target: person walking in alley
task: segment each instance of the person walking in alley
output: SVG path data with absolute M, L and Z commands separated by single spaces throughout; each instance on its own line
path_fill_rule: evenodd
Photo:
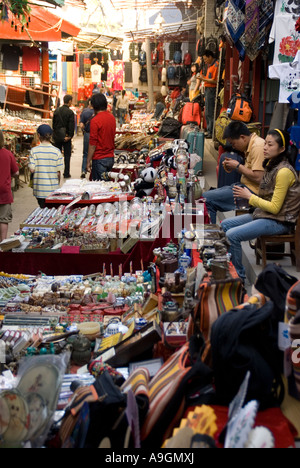
M 64 157 L 64 178 L 71 178 L 70 169 L 70 164 L 72 149 L 72 139 L 74 135 L 75 127 L 75 119 L 74 112 L 70 108 L 72 105 L 72 95 L 65 95 L 63 100 L 64 104 L 60 107 L 56 109 L 53 115 L 53 120 L 52 124 L 53 128 L 53 139 L 54 145 L 63 153 Z

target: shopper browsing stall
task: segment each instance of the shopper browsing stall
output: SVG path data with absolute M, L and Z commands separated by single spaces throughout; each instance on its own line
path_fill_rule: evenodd
M 114 164 L 115 135 L 116 133 L 116 120 L 112 113 L 107 110 L 107 100 L 104 94 L 99 93 L 91 97 L 91 102 L 95 115 L 90 123 L 90 136 L 87 163 L 87 170 L 92 173 L 92 180 L 103 180 L 103 174 L 110 171 Z
M 62 151 L 64 155 L 64 178 L 71 178 L 70 169 L 70 162 L 72 150 L 72 139 L 74 135 L 75 125 L 75 120 L 73 111 L 69 108 L 72 106 L 72 96 L 68 94 L 64 96 L 64 105 L 55 110 L 53 117 L 53 137 L 54 145 Z
M 2 131 L 0 131 L 0 164 L 1 168 L 0 175 L 0 239 L 1 241 L 7 238 L 8 229 L 8 225 L 12 220 L 12 213 L 11 204 L 13 203 L 13 199 L 11 187 L 11 178 L 19 176 L 19 169 L 14 156 L 11 152 L 4 148 L 4 136 Z
M 89 98 L 87 107 L 82 111 L 80 118 L 80 122 L 79 124 L 82 130 L 83 134 L 83 156 L 82 161 L 81 178 L 85 178 L 87 170 L 87 159 L 89 142 L 90 134 L 90 122 L 93 116 L 94 116 L 94 112 L 93 108 L 91 104 L 91 98 L 90 100 Z
M 37 131 L 40 141 L 40 145 L 33 147 L 30 154 L 29 161 L 29 168 L 33 174 L 33 193 L 37 200 L 40 207 L 44 208 L 46 199 L 53 191 L 58 189 L 63 168 L 63 158 L 60 150 L 51 144 L 52 133 L 52 129 L 48 124 L 43 124 L 38 127 Z
M 234 197 L 241 197 L 249 201 L 249 206 L 255 208 L 254 212 L 228 219 L 223 221 L 221 225 L 230 243 L 230 247 L 229 251 L 232 256 L 232 261 L 240 277 L 245 280 L 245 270 L 242 261 L 242 251 L 241 242 L 255 239 L 263 235 L 279 235 L 286 234 L 291 232 L 298 218 L 300 209 L 300 183 L 296 172 L 289 161 L 289 135 L 282 130 L 276 129 L 268 132 L 265 142 L 264 149 L 264 173 L 262 181 L 260 185 L 258 195 L 253 194 L 247 187 L 241 187 L 237 186 L 233 188 Z
M 122 90 L 122 92 L 120 96 L 118 98 L 116 104 L 116 113 L 117 111 L 120 126 L 122 126 L 125 122 L 125 117 L 129 112 L 129 101 L 127 96 L 126 98 L 126 90 Z
M 159 92 L 157 92 L 155 96 L 155 106 L 154 119 L 159 120 L 162 116 L 163 113 L 166 108 L 165 99 L 161 93 Z
M 241 175 L 241 184 L 245 186 L 254 193 L 258 193 L 260 183 L 264 173 L 263 165 L 264 157 L 264 139 L 260 137 L 255 133 L 251 134 L 246 124 L 236 121 L 231 123 L 225 128 L 224 137 L 232 147 L 236 151 L 243 153 L 245 157 L 244 164 L 240 164 L 237 160 L 229 158 L 224 160 L 224 167 L 227 172 L 235 170 Z M 206 204 L 212 223 L 216 224 L 217 212 L 224 212 L 231 211 L 236 209 L 233 193 L 233 185 L 221 187 L 217 189 L 207 191 L 202 194 L 206 200 Z

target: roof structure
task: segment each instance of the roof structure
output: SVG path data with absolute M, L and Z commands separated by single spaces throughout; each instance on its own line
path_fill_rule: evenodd
M 31 10 L 28 22 L 24 24 L 9 11 L 8 14 L 8 21 L 4 21 L 0 22 L 0 40 L 19 41 L 42 42 L 61 41 L 62 38 L 71 37 L 69 36 L 75 37 L 79 34 L 80 29 L 71 23 L 55 15 L 47 9 L 35 5 L 31 5 Z
M 165 23 L 163 26 L 163 31 L 161 34 L 157 34 L 152 27 L 144 29 L 131 31 L 124 31 L 124 35 L 128 41 L 133 41 L 135 42 L 142 41 L 146 38 L 149 38 L 153 40 L 159 40 L 162 38 L 165 40 L 184 40 L 189 32 L 195 30 L 197 25 L 197 20 L 191 21 L 184 21 L 176 23 Z
M 119 37 L 111 36 L 100 33 L 94 32 L 89 32 L 81 31 L 77 36 L 72 38 L 72 41 L 76 44 L 79 51 L 81 50 L 86 52 L 90 52 L 94 50 L 104 49 L 108 49 L 119 50 L 123 47 L 123 38 Z

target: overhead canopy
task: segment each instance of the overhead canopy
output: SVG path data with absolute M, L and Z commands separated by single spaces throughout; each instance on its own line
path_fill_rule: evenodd
M 19 41 L 44 42 L 59 41 L 63 38 L 71 36 L 77 36 L 81 29 L 55 15 L 48 10 L 38 6 L 31 5 L 30 20 L 27 24 L 22 25 L 21 21 L 15 18 L 9 10 L 8 15 L 8 21 L 4 21 L 0 22 L 0 40 Z M 11 25 L 12 21 L 14 22 L 13 27 Z
M 72 39 L 77 46 L 78 49 L 84 51 L 90 51 L 102 49 L 107 49 L 120 50 L 123 45 L 123 38 L 120 37 L 110 36 L 103 34 L 91 32 L 87 32 L 81 31 L 76 37 Z
M 193 21 L 184 21 L 176 23 L 164 24 L 162 33 L 159 35 L 154 32 L 153 26 L 146 29 L 130 31 L 124 31 L 125 38 L 130 41 L 143 41 L 146 37 L 155 40 L 159 40 L 161 37 L 165 40 L 177 40 L 184 39 L 185 35 L 189 32 L 195 30 L 197 25 L 197 20 Z

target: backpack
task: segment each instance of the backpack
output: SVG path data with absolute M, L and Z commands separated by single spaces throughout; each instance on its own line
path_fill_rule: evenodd
M 169 117 L 168 117 L 163 120 L 163 121 L 159 130 L 158 135 L 162 137 L 167 137 L 177 139 L 180 137 L 180 130 L 182 126 L 182 124 L 177 120 L 173 118 Z
M 244 380 L 247 372 L 250 372 L 249 384 L 245 402 L 256 400 L 260 403 L 260 410 L 281 405 L 284 397 L 284 388 L 281 376 L 280 362 L 277 352 L 278 348 L 277 339 L 273 334 L 271 319 L 273 305 L 272 301 L 268 301 L 259 309 L 256 304 L 245 303 L 243 307 L 235 308 L 219 317 L 212 326 L 211 337 L 212 365 L 214 371 L 217 405 L 229 405 L 238 392 L 240 387 Z
M 179 81 L 180 83 L 181 81 L 182 80 L 186 78 L 186 75 L 184 67 L 180 65 L 179 64 L 176 68 L 175 72 L 175 76 Z
M 231 121 L 226 111 L 222 111 L 216 120 L 215 123 L 215 129 L 214 127 L 216 141 L 217 140 L 224 148 L 226 144 L 226 139 L 223 138 L 224 133 L 225 129 L 229 124 Z
M 186 66 L 190 66 L 192 63 L 192 57 L 191 53 L 187 52 L 184 56 L 184 65 Z
M 140 72 L 140 76 L 139 79 L 141 82 L 142 83 L 146 83 L 147 81 L 147 69 L 143 67 L 142 68 Z
M 175 67 L 171 65 L 171 66 L 168 67 L 167 72 L 167 76 L 168 80 L 172 80 L 174 79 L 176 75 L 176 71 Z
M 187 125 L 189 123 L 195 123 L 198 125 L 202 124 L 201 123 L 201 109 L 199 103 L 191 102 L 187 103 L 186 103 L 182 109 L 181 115 L 180 116 L 180 120 L 183 125 Z
M 139 59 L 139 64 L 142 66 L 146 65 L 146 52 L 142 51 L 140 51 L 139 54 L 138 61 Z
M 182 62 L 182 55 L 180 51 L 175 51 L 174 54 L 173 59 L 174 63 L 179 64 Z
M 251 121 L 253 111 L 251 101 L 244 95 L 237 93 L 231 97 L 228 106 L 228 113 L 229 117 L 233 120 L 240 121 L 247 123 Z

